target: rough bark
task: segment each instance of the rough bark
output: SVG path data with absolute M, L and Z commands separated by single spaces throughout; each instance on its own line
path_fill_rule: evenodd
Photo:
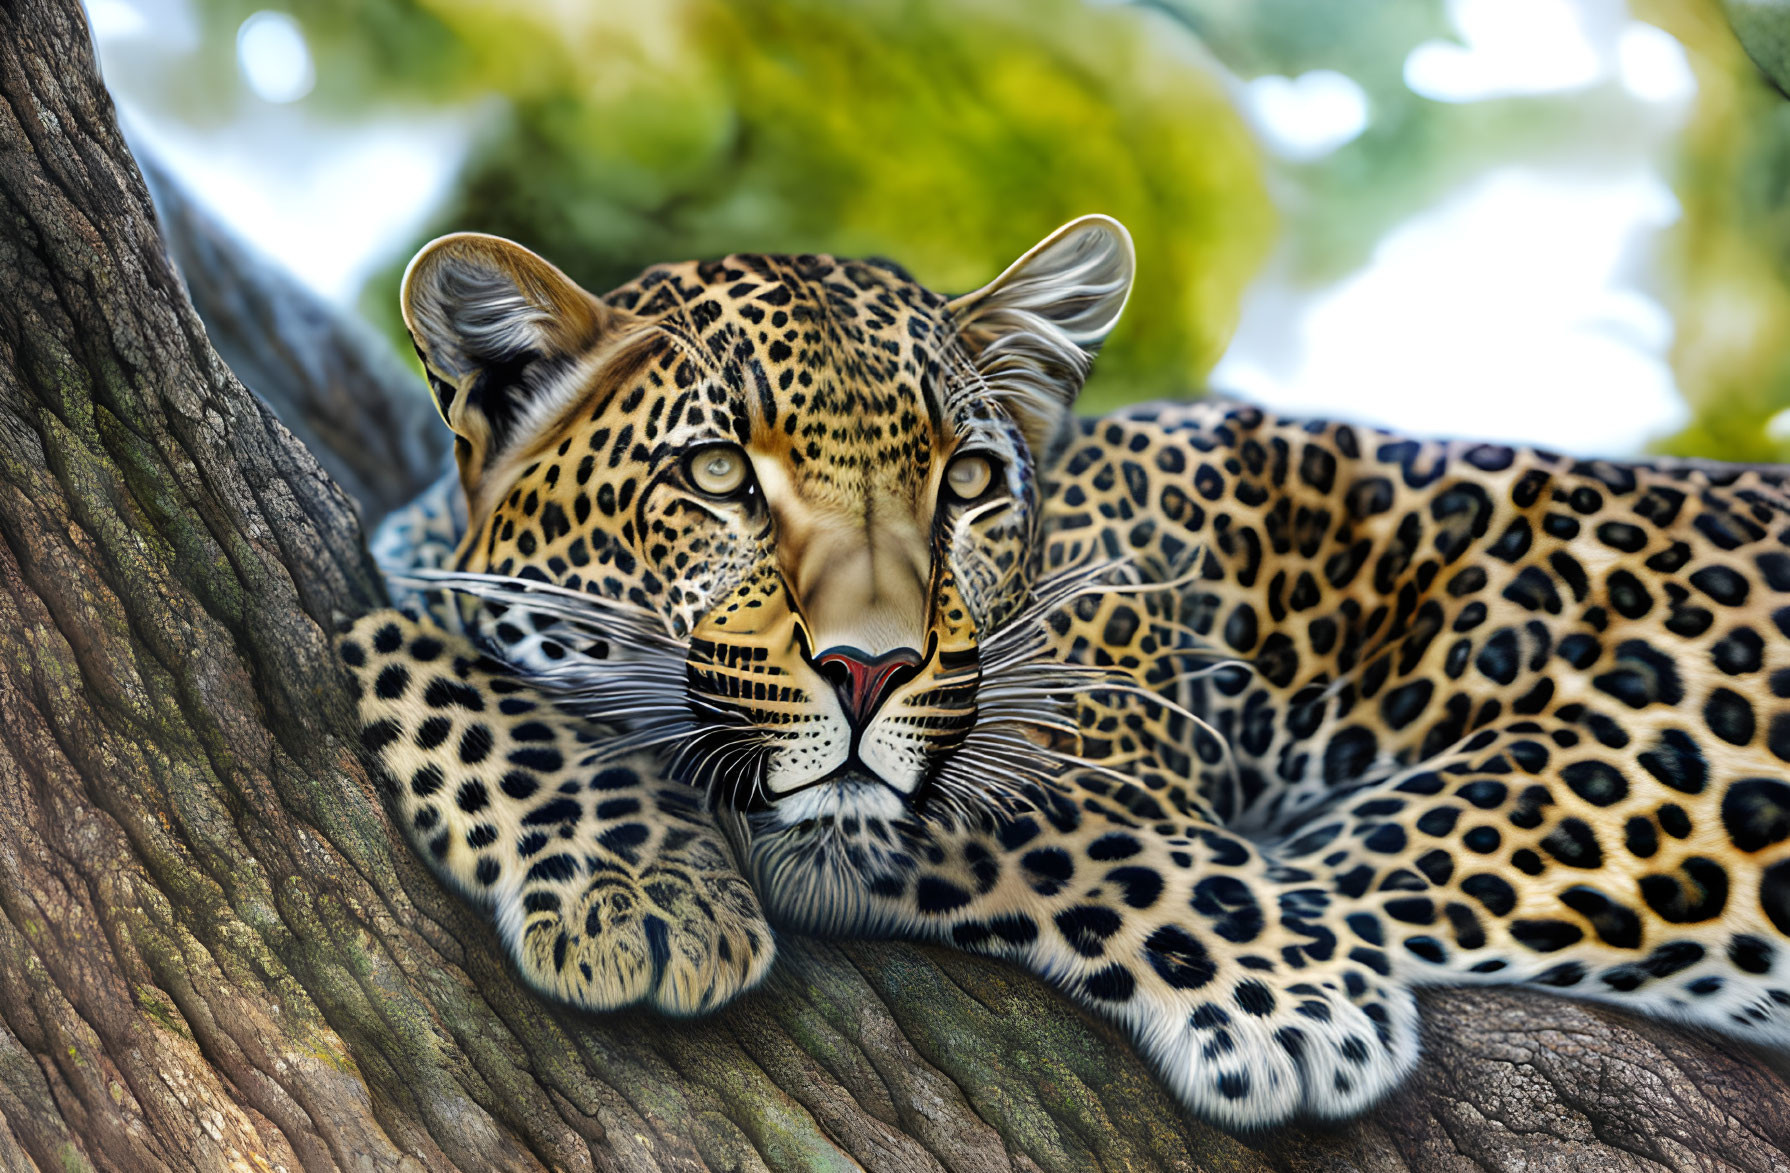
M 158 239 L 147 193 L 118 133 L 73 0 L 0 0 L 0 992 L 0 1169 L 22 1169 L 953 1169 L 1471 1170 L 1544 1168 L 1766 1170 L 1790 1166 L 1790 1090 L 1769 1066 L 1734 1046 L 1527 993 L 1455 992 L 1427 998 L 1429 1059 L 1405 1092 L 1349 1126 L 1231 1138 L 1182 1114 L 1116 1035 L 1017 971 L 937 949 L 785 940 L 774 982 L 723 1014 L 697 1021 L 568 1013 L 518 986 L 481 919 L 438 886 L 392 830 L 362 767 L 326 632 L 332 618 L 376 603 L 380 593 L 350 500 L 213 353 Z

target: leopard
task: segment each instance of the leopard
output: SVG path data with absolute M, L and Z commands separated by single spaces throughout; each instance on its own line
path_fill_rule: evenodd
M 787 936 L 896 937 L 1022 965 L 1125 1033 L 1188 1110 L 1229 1129 L 1356 1116 L 1402 1083 L 1420 1057 L 1419 987 L 1502 983 L 1604 1002 L 1782 1048 L 1790 1038 L 1790 472 L 1779 468 L 1581 458 L 1510 444 L 1420 438 L 1208 396 L 1078 416 L 1075 401 L 1130 295 L 1138 253 L 1118 221 L 1093 214 L 1065 224 L 978 291 L 946 298 L 889 261 L 762 253 L 660 265 L 598 297 L 519 244 L 466 232 L 427 245 L 403 278 L 402 313 L 454 446 L 456 469 L 375 535 L 394 604 L 351 621 L 337 639 L 358 705 L 360 743 L 404 832 L 441 879 L 486 911 L 523 980 L 576 1010 L 707 1014 L 761 984 Z

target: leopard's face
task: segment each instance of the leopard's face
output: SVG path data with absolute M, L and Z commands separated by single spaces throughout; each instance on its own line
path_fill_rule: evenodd
M 1016 425 L 969 385 L 974 375 L 941 299 L 890 270 L 858 263 L 748 256 L 718 264 L 659 267 L 610 299 L 639 315 L 641 336 L 596 373 L 584 398 L 549 429 L 466 547 L 467 568 L 546 579 L 601 595 L 635 594 L 685 646 L 687 701 L 711 734 L 690 761 L 742 759 L 738 772 L 774 799 L 831 780 L 860 776 L 912 794 L 976 721 L 980 633 L 997 625 L 1023 601 L 1036 500 L 1032 457 Z
M 601 679 L 606 665 L 634 665 L 637 697 L 609 689 L 590 711 L 648 735 L 658 729 L 674 771 L 740 805 L 769 803 L 800 815 L 858 793 L 914 799 L 982 719 L 983 644 L 1027 604 L 1038 506 L 1036 465 L 1055 439 L 1088 361 L 1122 306 L 1130 274 L 1130 243 L 1114 223 L 1098 218 L 1072 223 L 983 291 L 949 302 L 885 263 L 752 255 L 657 267 L 598 301 L 516 246 L 482 237 L 450 237 L 422 253 L 406 281 L 406 313 L 457 446 L 472 522 L 459 555 L 460 569 L 569 587 L 593 604 L 592 632 L 618 607 L 650 615 L 660 630 L 650 649 L 619 638 L 534 640 L 515 610 L 484 615 L 497 647 L 531 647 L 546 674 Z

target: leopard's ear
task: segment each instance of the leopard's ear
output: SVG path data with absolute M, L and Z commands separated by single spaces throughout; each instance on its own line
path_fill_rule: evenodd
M 479 484 L 506 453 L 523 451 L 538 432 L 559 417 L 584 388 L 580 361 L 625 329 L 630 316 L 601 302 L 544 259 L 507 239 L 475 233 L 457 233 L 432 241 L 417 254 L 405 272 L 401 296 L 403 318 L 425 367 L 437 409 L 456 436 L 456 455 L 469 500 L 477 504 Z
M 1042 460 L 1053 447 L 1097 352 L 1117 322 L 1128 299 L 1135 271 L 1135 253 L 1130 234 L 1118 221 L 1103 215 L 1088 215 L 1064 225 L 1023 255 L 990 284 L 947 304 L 962 341 L 980 373 Z

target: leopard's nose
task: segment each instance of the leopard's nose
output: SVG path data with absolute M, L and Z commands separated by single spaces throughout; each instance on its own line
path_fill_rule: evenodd
M 879 655 L 872 655 L 854 647 L 842 645 L 821 651 L 811 660 L 823 677 L 832 683 L 841 700 L 847 718 L 858 730 L 866 725 L 893 691 L 916 675 L 922 660 L 920 653 L 908 648 L 897 648 Z

